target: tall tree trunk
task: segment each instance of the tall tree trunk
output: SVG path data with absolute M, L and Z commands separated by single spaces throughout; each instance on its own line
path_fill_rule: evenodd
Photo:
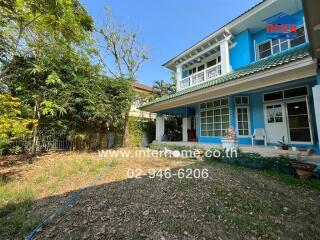
M 91 132 L 87 134 L 85 144 L 85 150 L 91 150 L 92 137 L 92 133 Z
M 129 147 L 130 145 L 130 139 L 129 122 L 129 117 L 130 107 L 126 112 L 124 121 L 124 125 L 123 140 L 123 147 Z
M 103 121 L 100 125 L 99 134 L 98 149 L 102 149 L 104 147 L 106 134 L 106 123 L 104 122 Z

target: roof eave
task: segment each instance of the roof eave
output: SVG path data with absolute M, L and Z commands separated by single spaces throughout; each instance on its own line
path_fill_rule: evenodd
M 237 24 L 241 23 L 244 19 L 259 8 L 263 8 L 274 2 L 276 0 L 263 0 L 257 4 L 243 13 L 220 28 L 212 33 L 211 33 L 201 40 L 196 43 L 192 46 L 179 54 L 166 62 L 166 63 L 162 64 L 162 66 L 166 67 L 172 70 L 174 70 L 170 65 L 174 63 L 179 58 L 182 56 L 191 52 L 202 45 L 203 44 L 222 33 L 226 30 L 229 30 Z

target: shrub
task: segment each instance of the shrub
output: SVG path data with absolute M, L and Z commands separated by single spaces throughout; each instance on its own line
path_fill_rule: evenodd
M 250 168 L 258 169 L 263 170 L 269 170 L 275 172 L 283 173 L 291 175 L 295 175 L 295 171 L 293 167 L 292 166 L 292 160 L 288 158 L 282 156 L 280 157 L 264 157 L 259 154 L 255 153 L 245 153 L 239 152 L 237 156 L 230 157 L 226 157 L 223 150 L 218 150 L 222 152 L 221 153 L 221 158 L 215 158 L 213 157 L 204 159 L 208 161 L 216 160 L 221 161 L 227 163 L 231 163 Z M 218 149 L 212 149 L 213 150 L 211 151 L 216 150 Z

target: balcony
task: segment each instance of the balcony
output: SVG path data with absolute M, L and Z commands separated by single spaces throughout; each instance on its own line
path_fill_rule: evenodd
M 201 83 L 215 78 L 221 75 L 221 65 L 220 63 L 205 69 L 201 71 L 191 75 L 185 78 L 180 81 L 180 90 L 185 88 L 193 86 Z

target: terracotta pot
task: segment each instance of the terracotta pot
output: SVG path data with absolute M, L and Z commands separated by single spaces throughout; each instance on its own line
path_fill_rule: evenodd
M 299 177 L 299 178 L 303 179 L 308 178 L 311 176 L 313 171 L 316 167 L 315 165 L 307 163 L 295 162 L 292 165 L 294 169 L 295 167 L 296 172 Z

